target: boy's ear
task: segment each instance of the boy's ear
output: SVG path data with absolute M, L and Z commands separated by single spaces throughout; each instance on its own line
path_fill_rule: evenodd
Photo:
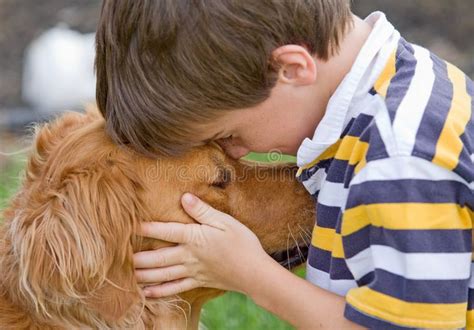
M 315 60 L 311 55 L 306 48 L 298 45 L 285 45 L 275 49 L 272 53 L 273 62 L 277 64 L 279 82 L 296 85 L 296 86 L 307 85 L 314 83 L 317 76 L 317 70 Z

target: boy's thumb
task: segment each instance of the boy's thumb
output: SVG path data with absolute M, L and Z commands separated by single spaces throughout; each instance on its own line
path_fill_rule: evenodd
M 223 222 L 227 221 L 230 216 L 217 210 L 213 208 L 206 203 L 201 200 L 197 197 L 189 193 L 185 193 L 182 197 L 181 201 L 184 209 L 190 216 L 200 223 L 223 229 Z

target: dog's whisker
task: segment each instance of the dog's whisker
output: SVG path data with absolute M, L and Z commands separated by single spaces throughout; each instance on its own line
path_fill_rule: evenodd
M 304 256 L 299 246 L 298 242 L 294 236 L 288 223 L 288 229 L 291 236 L 295 243 L 298 253 L 299 256 L 301 261 L 304 261 Z
M 305 243 L 306 243 L 311 240 L 311 234 L 308 230 L 304 228 L 299 224 L 297 224 L 301 231 L 301 233 L 305 235 L 306 239 L 305 238 Z
M 301 232 L 299 232 L 299 235 L 306 246 L 307 247 L 309 248 L 309 243 L 306 238 L 305 238 Z
M 290 237 L 290 233 L 288 233 L 287 240 L 287 249 L 286 247 L 287 255 L 287 262 L 288 260 L 287 265 L 288 269 L 290 269 L 290 256 L 289 247 Z
M 302 262 L 304 259 L 303 253 L 302 253 L 298 242 L 294 236 L 288 223 L 287 228 L 288 226 L 288 230 L 292 238 L 295 243 L 296 248 L 298 253 L 298 256 Z

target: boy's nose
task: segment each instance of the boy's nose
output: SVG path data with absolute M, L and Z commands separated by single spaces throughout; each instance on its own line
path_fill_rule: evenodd
M 237 148 L 233 148 L 227 151 L 226 149 L 226 152 L 230 157 L 235 159 L 239 159 L 245 156 L 251 151 L 246 148 L 242 147 L 235 147 Z
M 229 141 L 223 140 L 216 140 L 216 141 L 223 149 L 228 156 L 234 159 L 238 159 L 248 154 L 251 151 L 247 148 L 242 146 L 236 145 L 233 143 Z

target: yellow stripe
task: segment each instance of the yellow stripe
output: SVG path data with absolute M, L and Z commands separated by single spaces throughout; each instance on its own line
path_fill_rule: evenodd
M 356 166 L 354 170 L 354 173 L 357 174 L 363 169 L 361 168 L 364 168 L 366 164 L 366 160 L 365 155 L 364 157 Z
M 342 238 L 340 234 L 336 233 L 334 229 L 320 227 L 316 225 L 313 230 L 312 237 L 312 245 L 320 249 L 330 252 L 333 257 L 340 258 L 344 258 L 344 254 L 342 242 Z
M 396 324 L 408 327 L 427 328 L 437 328 L 441 327 L 452 328 L 460 328 L 465 326 L 467 303 L 442 304 L 426 303 L 412 303 L 403 301 L 375 291 L 366 286 L 358 288 L 351 289 L 346 296 L 347 302 L 363 313 L 365 313 Z
M 328 159 L 333 158 L 348 161 L 349 165 L 354 165 L 364 159 L 368 149 L 369 145 L 367 142 L 360 141 L 358 137 L 346 135 L 341 141 L 341 139 L 327 149 L 317 158 L 310 163 L 304 166 L 300 167 L 297 173 L 297 176 L 301 175 L 302 171 L 313 166 L 319 162 Z
M 457 204 L 449 203 L 385 203 L 381 204 L 361 205 L 344 211 L 341 232 L 343 236 L 347 236 L 361 229 L 370 224 L 374 226 L 397 230 L 436 229 L 472 229 L 472 223 L 473 213 L 468 207 L 462 207 Z
M 360 141 L 358 137 L 346 135 L 342 140 L 340 146 L 335 155 L 334 158 L 342 160 L 348 161 L 350 165 L 354 165 L 364 158 L 364 157 L 367 152 L 369 145 L 367 142 Z
M 354 146 L 353 151 L 350 157 L 349 162 L 350 165 L 354 165 L 358 163 L 364 159 L 367 153 L 369 147 L 369 143 L 365 142 L 358 140 L 356 144 Z
M 436 146 L 436 152 L 432 162 L 436 164 L 451 170 L 457 166 L 463 146 L 460 136 L 463 133 L 471 115 L 471 99 L 466 89 L 466 77 L 460 70 L 451 64 L 447 62 L 448 75 L 453 85 L 453 99 L 443 128 Z
M 329 159 L 334 157 L 341 143 L 341 140 L 338 140 L 338 141 L 329 147 L 319 156 L 311 162 L 308 164 L 299 168 L 297 172 L 296 176 L 300 176 L 303 171 L 304 170 L 312 167 L 319 162 L 323 160 Z
M 474 329 L 474 310 L 468 310 L 466 314 L 466 329 Z
M 388 88 L 391 80 L 395 74 L 396 72 L 396 49 L 391 55 L 383 71 L 374 85 L 374 89 L 376 90 L 378 94 L 385 98 L 387 93 Z

